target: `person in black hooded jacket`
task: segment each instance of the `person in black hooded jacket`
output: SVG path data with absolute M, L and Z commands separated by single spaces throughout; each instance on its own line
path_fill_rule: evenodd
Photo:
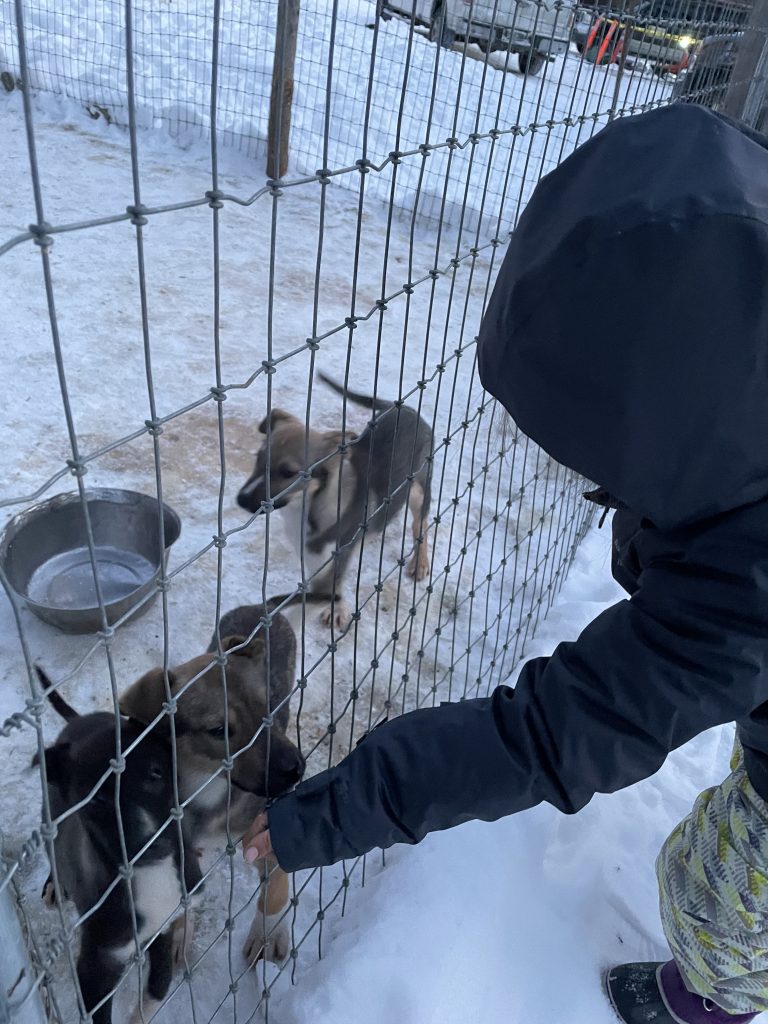
M 245 837 L 246 859 L 272 851 L 285 871 L 330 864 L 473 819 L 494 820 L 546 801 L 567 814 L 580 811 L 595 793 L 611 793 L 656 773 L 670 752 L 712 725 L 737 722 L 739 742 L 733 775 L 700 798 L 692 815 L 676 829 L 658 860 L 662 918 L 674 957 L 666 964 L 630 964 L 615 968 L 606 978 L 611 1001 L 625 1024 L 715 1024 L 747 1020 L 768 1007 L 768 529 L 768 151 L 762 138 L 703 108 L 679 104 L 611 123 L 539 183 L 514 232 L 478 336 L 480 378 L 524 432 L 554 458 L 600 486 L 593 496 L 614 509 L 613 572 L 630 596 L 598 616 L 577 639 L 523 665 L 514 687 L 500 686 L 488 697 L 408 713 L 373 731 L 345 760 L 272 803 Z M 579 315 L 585 294 L 601 293 L 601 322 Z

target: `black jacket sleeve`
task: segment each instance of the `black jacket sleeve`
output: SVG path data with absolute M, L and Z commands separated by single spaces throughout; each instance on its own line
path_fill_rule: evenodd
M 633 599 L 620 602 L 596 618 L 574 642 L 560 644 L 551 657 L 531 660 L 523 666 L 515 689 L 500 686 L 491 696 L 409 713 L 373 731 L 345 760 L 274 803 L 268 812 L 273 844 L 280 865 L 287 870 L 324 865 L 396 843 L 417 843 L 428 833 L 474 819 L 493 820 L 546 801 L 566 813 L 578 812 L 596 792 L 613 792 L 655 773 L 669 752 L 708 727 L 743 717 L 768 698 L 768 608 L 763 570 L 744 573 L 694 563 L 682 556 L 657 561 L 644 570 Z

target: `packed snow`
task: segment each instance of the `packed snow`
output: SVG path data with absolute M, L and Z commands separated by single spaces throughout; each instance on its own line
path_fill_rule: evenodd
M 170 555 L 169 650 L 172 665 L 206 649 L 215 619 L 217 504 L 222 483 L 224 531 L 222 609 L 295 587 L 298 573 L 278 515 L 249 525 L 233 500 L 260 443 L 256 428 L 269 404 L 305 415 L 312 366 L 341 379 L 348 358 L 350 386 L 418 404 L 436 436 L 432 595 L 396 570 L 405 535 L 399 523 L 363 552 L 360 624 L 330 652 L 328 630 L 311 616 L 301 640 L 299 672 L 308 684 L 290 705 L 312 773 L 337 760 L 373 721 L 424 702 L 475 694 L 507 679 L 521 655 L 546 653 L 619 596 L 608 578 L 607 532 L 589 534 L 548 619 L 567 559 L 585 521 L 578 482 L 522 438 L 480 388 L 474 370 L 474 338 L 500 256 L 491 239 L 504 238 L 538 177 L 607 121 L 616 70 L 587 66 L 572 52 L 530 81 L 503 69 L 503 57 L 440 51 L 395 18 L 372 31 L 373 3 L 340 3 L 335 26 L 328 5 L 303 3 L 289 182 L 309 173 L 309 182 L 261 193 L 274 5 L 255 3 L 223 14 L 219 105 L 221 190 L 220 344 L 226 474 L 220 463 L 213 341 L 212 213 L 202 198 L 212 184 L 206 142 L 212 1 L 136 7 L 141 201 L 151 208 L 198 202 L 150 216 L 144 234 L 151 357 L 158 417 L 170 416 L 159 439 L 164 498 L 183 518 L 182 534 Z M 246 971 L 238 949 L 249 923 L 255 879 L 239 859 L 220 861 L 206 882 L 191 983 L 181 982 L 157 1022 L 196 1020 L 247 1021 L 270 984 L 269 1015 L 277 1024 L 390 1020 L 597 1024 L 611 1017 L 599 991 L 599 969 L 614 960 L 664 952 L 653 897 L 653 856 L 700 786 L 724 774 L 729 736 L 723 729 L 699 739 L 674 756 L 655 778 L 615 797 L 598 799 L 572 820 L 543 807 L 494 826 L 469 825 L 406 850 L 351 865 L 348 890 L 343 867 L 296 877 L 295 964 Z M 146 433 L 111 448 L 149 418 L 134 227 L 123 221 L 56 234 L 50 261 L 63 358 L 80 452 L 90 457 L 85 484 L 156 492 L 152 441 Z M 39 3 L 26 12 L 33 86 L 45 90 L 33 102 L 45 219 L 55 226 L 121 214 L 134 200 L 125 115 L 123 5 Z M 64 463 L 70 457 L 37 248 L 26 239 L 2 255 L 6 442 L 1 454 L 6 519 L 32 500 L 75 487 Z M 92 637 L 66 636 L 21 613 L 28 648 L 81 712 L 112 707 L 106 659 Z M 0 818 L 3 855 L 14 860 L 39 822 L 38 776 L 28 769 L 36 735 L 25 724 L 5 730 Z M 0 95 L 3 130 L 0 245 L 22 234 L 35 219 L 19 90 Z M 119 689 L 163 660 L 163 614 L 159 603 L 117 632 L 112 651 Z M 10 604 L 0 603 L 0 720 L 22 710 L 28 694 L 25 664 Z M 369 174 L 340 174 L 323 186 L 311 176 L 318 167 L 341 168 L 419 146 L 515 126 L 521 128 L 461 149 L 441 148 Z M 37 898 L 48 867 L 39 851 L 17 876 L 35 934 L 56 940 L 57 921 Z M 665 101 L 669 87 L 637 67 L 620 83 L 619 102 L 628 110 Z M 311 423 L 325 430 L 340 426 L 341 402 L 317 383 L 311 390 Z M 0 8 L 0 69 L 18 70 L 8 6 Z M 63 1017 L 71 1020 L 74 1002 L 63 955 L 52 968 Z M 136 996 L 130 978 L 117 997 L 115 1020 L 123 1019 Z M 231 952 L 222 932 L 231 890 L 237 917 Z M 348 407 L 349 430 L 365 426 L 366 411 Z M 365 86 L 372 65 L 370 122 L 364 132 Z M 46 711 L 43 730 L 50 741 L 62 723 Z M 275 374 L 262 373 L 263 359 L 276 360 Z M 82 104 L 111 115 L 89 119 Z M 332 39 L 334 74 L 326 91 Z

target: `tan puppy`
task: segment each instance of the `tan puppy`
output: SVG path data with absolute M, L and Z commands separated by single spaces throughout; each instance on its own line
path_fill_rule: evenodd
M 374 416 L 362 434 L 306 430 L 302 420 L 277 408 L 258 427 L 266 437 L 257 454 L 255 470 L 238 493 L 238 505 L 255 513 L 270 496 L 274 509 L 282 509 L 312 593 L 333 599 L 322 620 L 342 628 L 349 620 L 349 610 L 341 591 L 344 576 L 353 553 L 365 532 L 381 532 L 407 502 L 412 516 L 413 553 L 406 571 L 419 581 L 427 575 L 430 566 L 427 540 L 432 458 L 432 430 L 414 409 L 346 390 L 320 374 L 322 380 L 350 401 L 374 409 Z

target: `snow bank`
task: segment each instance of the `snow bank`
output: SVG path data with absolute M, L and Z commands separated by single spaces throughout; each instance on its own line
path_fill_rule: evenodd
M 401 209 L 473 232 L 480 226 L 483 241 L 512 227 L 537 180 L 606 122 L 613 104 L 617 70 L 584 63 L 574 51 L 546 65 L 539 77 L 525 78 L 516 72 L 516 55 L 495 54 L 486 59 L 475 46 L 452 53 L 432 44 L 400 18 L 380 22 L 374 32 L 375 4 L 364 0 L 341 0 L 333 17 L 333 4 L 310 0 L 302 4 L 296 63 L 289 179 L 322 169 L 352 168 L 336 180 L 355 191 L 363 185 L 355 163 L 364 158 L 379 166 L 393 152 L 412 153 L 401 162 L 365 176 L 365 190 Z M 159 0 L 134 4 L 135 90 L 139 124 L 165 129 L 180 139 L 196 139 L 209 133 L 213 0 Z M 124 5 L 118 0 L 44 0 L 27 10 L 26 21 L 32 86 L 76 99 L 94 110 L 102 106 L 121 124 L 127 119 Z M 217 116 L 221 142 L 256 158 L 261 171 L 265 151 L 277 4 L 254 0 L 222 7 Z M 669 86 L 639 66 L 625 72 L 616 100 L 620 113 L 646 109 L 669 100 Z M 14 25 L 8 0 L 0 23 L 0 67 L 18 71 Z

